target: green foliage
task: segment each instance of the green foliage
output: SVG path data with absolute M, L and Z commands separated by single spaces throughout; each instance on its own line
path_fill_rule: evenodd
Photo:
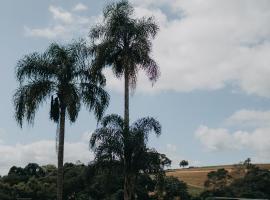
M 103 162 L 97 162 L 95 161 L 86 166 L 82 164 L 78 164 L 66 163 L 64 166 L 64 199 L 71 200 L 98 200 L 102 199 L 107 200 L 123 200 L 123 184 L 124 180 L 123 171 L 123 166 L 119 161 Z M 12 166 L 8 175 L 0 178 L 0 194 L 1 200 L 13 200 L 17 198 L 29 198 L 41 200 L 56 200 L 56 177 L 57 179 L 56 167 L 52 165 L 40 166 L 31 162 L 30 164 L 23 168 Z M 157 190 L 161 180 L 163 180 L 161 193 L 164 194 L 164 199 L 172 199 L 175 197 L 180 197 L 184 200 L 188 198 L 187 188 L 186 184 L 172 177 L 165 177 L 165 175 L 163 167 L 159 166 L 158 170 L 153 170 L 153 166 L 146 172 L 141 171 L 136 177 L 135 186 L 137 199 L 144 200 L 158 200 Z M 165 154 L 159 157 L 160 161 L 155 161 L 163 166 Z M 38 169 L 42 169 L 42 174 Z M 159 158 L 154 155 L 155 159 Z
M 81 101 L 91 111 L 93 110 L 96 117 L 100 119 L 103 114 L 105 109 L 108 105 L 109 97 L 107 93 L 102 89 L 105 84 L 105 77 L 100 73 L 92 73 L 89 64 L 90 55 L 84 42 L 78 42 L 69 45 L 63 46 L 53 43 L 49 47 L 44 53 L 34 53 L 26 56 L 18 62 L 16 70 L 16 77 L 20 84 L 14 95 L 15 117 L 18 123 L 22 126 L 23 120 L 25 119 L 30 123 L 34 123 L 35 114 L 41 104 L 50 98 L 51 98 L 51 104 L 50 117 L 53 121 L 58 122 L 60 108 L 67 110 L 67 114 L 71 122 L 75 122 L 81 107 Z
M 134 10 L 128 1 L 122 0 L 122 1 L 108 5 L 104 10 L 103 14 L 104 18 L 103 24 L 99 24 L 92 28 L 89 35 L 92 41 L 92 46 L 91 50 L 94 57 L 94 68 L 100 70 L 105 67 L 110 66 L 114 74 L 118 77 L 124 76 L 125 71 L 128 75 L 129 81 L 129 85 L 135 88 L 137 80 L 137 72 L 141 69 L 145 71 L 151 82 L 155 82 L 159 76 L 159 70 L 157 64 L 150 56 L 151 48 L 152 48 L 151 39 L 155 37 L 158 31 L 158 27 L 152 18 L 146 18 L 136 19 L 132 18 Z
M 185 167 L 189 165 L 189 164 L 187 160 L 182 160 L 179 164 L 180 167 Z
M 190 197 L 188 193 L 187 185 L 183 182 L 178 180 L 177 178 L 173 177 L 166 177 L 165 180 L 165 184 L 164 191 L 165 193 L 164 200 L 170 200 L 174 199 L 178 197 L 180 197 L 181 200 L 188 200 Z
M 243 165 L 246 169 L 245 175 L 241 178 L 237 177 L 236 179 L 231 180 L 231 184 L 224 184 L 226 179 L 228 178 L 228 174 L 225 170 L 221 170 L 217 173 L 211 172 L 208 174 L 208 181 L 214 177 L 216 185 L 209 190 L 202 193 L 201 197 L 203 198 L 211 196 L 225 196 L 229 197 L 250 198 L 255 198 L 270 199 L 270 192 L 269 188 L 270 182 L 270 170 L 261 169 L 253 165 L 249 162 L 244 162 Z M 220 186 L 220 180 L 222 184 Z M 216 186 L 219 185 L 219 187 Z
M 216 171 L 209 172 L 207 175 L 207 179 L 208 178 L 204 185 L 205 185 L 206 188 L 216 190 L 220 190 L 225 187 L 229 184 L 230 184 L 232 177 L 230 176 L 228 171 L 222 168 L 223 169 L 219 169 Z
M 160 167 L 162 163 L 155 163 L 159 158 L 160 154 L 158 154 L 153 150 L 147 148 L 146 144 L 148 139 L 148 135 L 153 131 L 157 135 L 161 135 L 161 126 L 158 121 L 150 117 L 139 119 L 130 126 L 128 134 L 124 129 L 124 121 L 121 116 L 115 115 L 110 115 L 105 117 L 101 120 L 101 124 L 99 128 L 93 133 L 90 141 L 90 147 L 94 150 L 96 158 L 95 158 L 98 162 L 102 162 L 119 161 L 124 165 L 124 161 L 129 172 L 135 175 L 141 170 L 154 170 L 150 168 Z
M 17 167 L 13 166 L 9 171 L 8 175 L 1 178 L 0 181 L 0 194 L 1 200 L 15 199 L 19 197 L 25 197 L 34 199 L 45 200 L 54 200 L 56 192 L 55 187 L 56 189 L 56 177 L 52 178 L 53 177 L 48 177 L 49 175 L 43 168 L 38 165 L 34 163 L 29 163 L 25 168 Z

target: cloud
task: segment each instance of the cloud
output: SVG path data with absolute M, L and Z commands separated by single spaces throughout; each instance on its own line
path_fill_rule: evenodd
M 254 127 L 269 127 L 270 125 L 270 111 L 266 111 L 250 110 L 243 109 L 236 112 L 226 120 L 226 124 L 231 125 L 236 125 Z
M 212 129 L 205 126 L 201 126 L 195 133 L 196 137 L 207 150 L 212 151 L 229 151 L 242 150 L 247 149 L 253 151 L 255 154 L 254 159 L 259 160 L 265 162 L 270 162 L 270 128 L 258 128 L 251 132 L 243 131 L 230 132 L 228 129 Z
M 88 10 L 88 7 L 85 5 L 81 3 L 79 3 L 75 5 L 73 9 L 73 11 L 83 11 Z
M 247 150 L 253 152 L 255 161 L 266 162 L 270 162 L 270 128 L 269 123 L 270 117 L 269 115 L 270 111 L 243 110 L 235 112 L 232 116 L 225 120 L 228 123 L 240 126 L 244 130 L 240 130 L 232 131 L 227 128 L 210 128 L 203 125 L 198 128 L 195 132 L 195 138 L 198 139 L 205 149 L 209 151 L 216 152 L 226 151 Z M 246 130 L 252 128 L 254 130 Z
M 26 36 L 31 37 L 37 37 L 49 39 L 54 39 L 67 41 L 66 40 L 74 39 L 76 37 L 86 37 L 87 33 L 89 32 L 89 28 L 91 24 L 96 22 L 98 17 L 93 16 L 91 17 L 87 17 L 78 15 L 70 11 L 65 10 L 62 8 L 51 5 L 50 4 L 49 9 L 49 10 L 52 16 L 53 20 L 48 27 L 31 28 L 27 26 L 24 26 L 24 32 Z
M 50 5 L 49 7 L 49 11 L 53 14 L 53 18 L 57 20 L 60 20 L 60 22 L 65 22 L 63 23 L 71 24 L 73 21 L 74 20 L 72 15 L 71 13 L 64 10 L 58 7 L 57 7 Z
M 156 92 L 165 91 L 188 92 L 196 90 L 218 90 L 228 86 L 233 86 L 234 90 L 238 90 L 243 91 L 247 94 L 260 96 L 270 98 L 270 79 L 268 78 L 270 73 L 270 27 L 268 26 L 270 19 L 270 2 L 267 0 L 254 1 L 250 0 L 241 0 L 237 1 L 233 0 L 222 1 L 210 0 L 206 1 L 196 0 L 184 1 L 186 0 L 133 0 L 137 17 L 148 16 L 154 16 L 160 27 L 157 37 L 153 42 L 153 50 L 152 55 L 159 65 L 161 70 L 161 77 L 154 86 L 149 82 L 143 72 L 140 73 L 138 81 L 138 92 Z M 96 16 L 82 17 L 71 11 L 67 11 L 61 8 L 54 6 L 50 6 L 49 10 L 53 16 L 52 26 L 41 28 L 26 28 L 27 35 L 41 37 L 45 37 L 51 39 L 74 38 L 74 36 L 86 36 L 93 22 L 94 24 L 100 16 Z M 108 81 L 108 88 L 115 90 L 122 91 L 123 85 L 122 80 L 117 80 L 109 70 L 106 73 Z M 77 8 L 84 7 L 78 4 L 73 9 Z
M 0 162 L 0 174 L 3 175 L 7 174 L 10 167 L 15 166 L 24 166 L 31 162 L 37 163 L 41 165 L 50 164 L 55 164 L 55 166 L 57 162 L 56 147 L 56 142 L 53 140 L 41 140 L 30 143 L 26 144 L 19 143 L 14 145 L 6 145 L 0 142 L 0 153 L 1 157 Z M 70 142 L 66 141 L 65 143 L 64 162 L 75 162 L 79 160 L 84 163 L 88 163 L 89 161 L 93 159 L 93 153 L 89 149 L 89 138 L 85 136 L 90 136 L 90 133 L 84 133 L 79 141 L 75 142 Z
M 196 130 L 195 134 L 196 138 L 209 150 L 212 151 L 220 151 L 229 149 L 231 150 L 235 149 L 240 148 L 239 145 L 238 145 L 233 142 L 235 138 L 232 137 L 234 136 L 230 134 L 227 129 L 211 129 L 206 126 L 201 126 Z
M 34 28 L 32 29 L 26 26 L 24 27 L 25 35 L 27 36 L 40 37 L 44 38 L 53 39 L 58 37 L 66 33 L 67 31 L 64 26 L 60 25 L 55 26 L 46 28 Z
M 270 73 L 270 60 L 268 55 L 270 54 L 270 27 L 267 25 L 270 19 L 270 1 L 249 1 L 244 0 L 236 1 L 232 0 L 224 1 L 218 1 L 212 0 L 204 1 L 194 0 L 190 1 L 174 0 L 143 1 L 139 0 L 133 0 L 134 4 L 140 16 L 154 16 L 160 26 L 160 30 L 156 38 L 153 43 L 153 56 L 158 63 L 161 69 L 161 77 L 153 88 L 147 79 L 144 75 L 140 75 L 138 85 L 138 90 L 145 92 L 155 92 L 169 90 L 180 92 L 189 92 L 195 90 L 216 90 L 221 89 L 229 85 L 233 85 L 236 89 L 240 89 L 248 94 L 256 95 L 266 97 L 270 97 L 270 81 L 268 77 Z M 118 88 L 122 87 L 122 82 L 114 80 L 109 80 L 108 83 L 112 84 L 111 88 Z

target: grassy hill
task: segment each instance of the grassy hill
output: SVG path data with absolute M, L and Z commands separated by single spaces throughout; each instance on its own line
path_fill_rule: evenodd
M 166 175 L 175 177 L 187 183 L 188 184 L 190 193 L 194 195 L 198 194 L 202 191 L 204 190 L 204 183 L 207 179 L 207 174 L 212 171 L 215 171 L 219 169 L 223 168 L 229 171 L 230 172 L 234 166 L 235 165 L 222 165 L 218 166 L 214 166 L 198 167 L 193 168 L 179 169 L 167 170 Z M 258 167 L 270 170 L 270 164 L 256 164 Z

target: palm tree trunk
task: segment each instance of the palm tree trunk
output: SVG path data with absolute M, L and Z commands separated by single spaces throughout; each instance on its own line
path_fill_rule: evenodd
M 125 144 L 123 145 L 128 145 L 127 143 L 128 139 L 129 129 L 129 76 L 127 71 L 125 69 L 124 76 L 124 82 L 125 80 L 124 87 L 124 142 Z M 128 166 L 129 160 L 128 162 L 129 154 L 128 146 L 125 146 L 124 151 L 125 156 L 124 157 L 124 200 L 132 200 L 132 197 L 134 193 L 133 190 L 132 178 L 129 172 L 129 164 Z
M 58 163 L 57 180 L 57 200 L 62 200 L 63 198 L 63 169 L 64 151 L 64 146 L 65 128 L 65 114 L 66 110 L 65 107 L 62 106 L 61 108 L 60 115 L 60 128 L 59 137 L 58 154 Z
M 134 182 L 135 180 L 133 175 L 131 174 L 125 174 L 124 191 L 124 200 L 135 200 L 134 187 Z
M 124 97 L 124 127 L 125 131 L 128 131 L 129 127 L 129 77 L 128 72 L 125 71 L 125 75 L 124 73 L 125 79 L 125 84 L 124 82 L 125 86 L 124 91 L 125 89 L 124 94 L 125 92 Z

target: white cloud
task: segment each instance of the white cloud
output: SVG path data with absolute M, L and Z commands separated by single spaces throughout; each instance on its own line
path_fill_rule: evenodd
M 148 15 L 149 16 L 154 15 L 160 26 L 160 31 L 154 43 L 153 56 L 157 61 L 161 69 L 161 76 L 153 89 L 145 76 L 140 76 L 139 81 L 138 90 L 147 92 L 152 91 L 171 90 L 183 92 L 187 92 L 195 90 L 215 90 L 220 89 L 232 84 L 249 94 L 253 94 L 261 96 L 270 97 L 270 83 L 269 79 L 270 69 L 270 60 L 268 55 L 270 54 L 270 27 L 267 25 L 270 19 L 270 2 L 262 0 L 258 1 L 247 0 L 233 1 L 235 0 L 222 1 L 210 0 L 206 1 L 196 0 L 187 1 L 177 0 L 169 0 L 148 1 L 134 0 L 138 12 L 140 16 Z M 122 88 L 122 83 L 114 80 L 110 82 L 110 79 L 107 83 L 112 84 L 112 88 Z M 170 7 L 165 12 L 163 7 Z M 174 16 L 183 16 L 181 19 Z M 170 15 L 174 15 L 173 19 Z
M 24 28 L 26 37 L 27 36 L 41 37 L 44 38 L 53 39 L 58 37 L 66 33 L 67 32 L 64 26 L 60 25 L 55 26 L 46 28 L 36 28 L 32 29 L 26 26 Z
M 0 162 L 0 175 L 8 174 L 7 173 L 11 166 L 15 165 L 18 166 L 24 166 L 31 162 L 37 163 L 41 165 L 50 164 L 55 164 L 56 166 L 57 161 L 56 148 L 56 144 L 54 140 L 40 140 L 32 143 L 24 144 L 19 143 L 14 145 L 10 145 L 0 144 L 0 153 L 1 157 Z M 86 137 L 86 135 L 90 136 L 90 133 L 84 133 L 79 141 L 75 142 L 71 142 L 65 141 L 65 149 L 64 162 L 75 162 L 79 160 L 84 163 L 88 163 L 89 161 L 93 159 L 93 153 L 89 149 L 89 138 Z
M 266 162 L 270 162 L 270 128 L 258 128 L 251 132 L 243 131 L 230 132 L 228 129 L 212 129 L 205 126 L 201 126 L 195 133 L 196 137 L 207 150 L 212 151 L 219 151 L 240 150 L 247 149 L 253 151 L 255 155 L 254 159 Z
M 222 1 L 210 0 L 205 1 L 199 0 L 192 0 L 188 1 L 182 0 L 133 0 L 136 12 L 135 16 L 154 16 L 160 26 L 160 30 L 157 37 L 153 43 L 153 56 L 158 63 L 161 69 L 161 76 L 153 89 L 151 84 L 144 75 L 140 74 L 138 84 L 138 91 L 147 92 L 157 92 L 166 90 L 170 90 L 180 92 L 189 92 L 195 90 L 215 90 L 223 88 L 229 85 L 233 85 L 235 89 L 240 89 L 248 94 L 266 97 L 270 97 L 270 79 L 268 78 L 270 73 L 270 27 L 268 26 L 270 19 L 270 2 L 267 0 L 241 0 L 237 1 L 233 0 Z M 58 7 L 50 6 L 50 11 L 53 15 L 54 20 L 52 26 L 43 28 L 31 29 L 25 29 L 32 36 L 46 37 L 50 39 L 69 38 L 76 36 L 86 36 L 92 23 L 95 23 L 100 16 L 82 17 Z M 107 72 L 108 86 L 111 89 L 122 91 L 123 85 L 122 81 L 116 80 L 111 72 Z
M 53 18 L 57 20 L 60 20 L 60 22 L 65 22 L 63 23 L 71 24 L 73 21 L 74 20 L 72 14 L 70 12 L 66 11 L 61 8 L 50 5 L 49 7 L 49 11 L 53 14 Z
M 270 111 L 266 111 L 250 110 L 243 109 L 236 112 L 226 120 L 226 123 L 229 125 L 239 125 L 243 126 L 260 127 L 269 127 L 270 125 Z
M 89 8 L 85 5 L 81 3 L 79 3 L 74 6 L 73 11 L 84 11 L 88 9 Z
M 211 129 L 206 126 L 201 126 L 196 130 L 195 134 L 196 138 L 208 149 L 211 151 L 217 151 L 231 149 L 235 149 L 240 147 L 232 141 L 234 141 L 234 139 L 226 129 Z
M 210 128 L 206 126 L 200 126 L 195 132 L 195 136 L 200 142 L 206 150 L 218 152 L 216 151 L 248 150 L 254 153 L 254 160 L 262 162 L 270 162 L 270 128 L 269 124 L 270 116 L 270 111 L 243 110 L 241 110 L 236 112 L 231 116 L 225 120 L 227 124 L 240 125 L 244 130 L 231 131 L 230 129 L 226 128 Z M 253 130 L 245 130 L 245 128 L 250 129 L 252 126 Z
M 69 11 L 67 11 L 61 8 L 54 6 L 50 5 L 52 6 L 49 6 L 49 10 L 52 14 L 53 20 L 50 25 L 46 27 L 33 28 L 27 27 L 29 26 L 24 26 L 24 32 L 26 36 L 35 37 L 39 37 L 49 39 L 51 39 L 68 40 L 73 39 L 77 37 L 85 37 L 89 31 L 91 24 L 96 22 L 98 17 L 92 16 L 94 17 L 87 17 L 81 16 Z

